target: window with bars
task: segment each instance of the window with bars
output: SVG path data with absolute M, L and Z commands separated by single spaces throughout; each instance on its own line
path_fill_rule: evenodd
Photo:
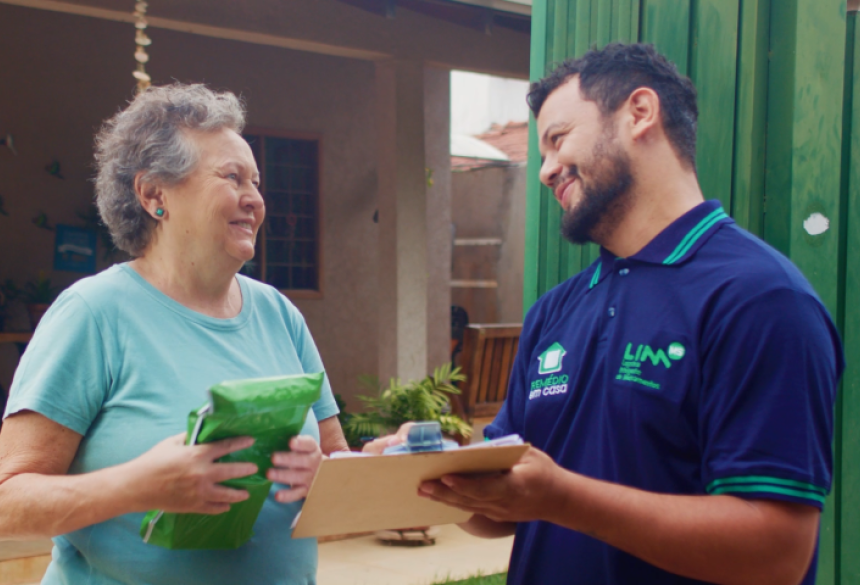
M 266 206 L 266 219 L 258 235 L 257 250 L 254 260 L 246 264 L 242 272 L 295 296 L 318 297 L 321 293 L 320 278 L 321 268 L 320 244 L 321 240 L 319 174 L 319 139 L 293 136 L 248 129 L 245 136 L 254 154 L 261 176 L 261 190 Z

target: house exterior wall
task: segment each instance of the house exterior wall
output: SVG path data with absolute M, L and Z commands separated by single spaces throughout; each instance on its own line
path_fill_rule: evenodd
M 379 372 L 379 346 L 366 340 L 380 338 L 380 311 L 391 311 L 380 297 L 380 226 L 373 221 L 375 210 L 383 211 L 378 195 L 390 169 L 379 167 L 376 154 L 380 127 L 375 115 L 379 97 L 374 77 L 381 61 L 417 63 L 425 71 L 423 104 L 414 111 L 424 117 L 426 166 L 434 170 L 434 186 L 427 188 L 426 237 L 426 314 L 426 367 L 431 370 L 448 356 L 450 294 L 444 284 L 450 269 L 450 164 L 447 159 L 449 116 L 447 70 L 452 67 L 525 78 L 528 65 L 528 36 L 498 27 L 491 34 L 401 9 L 392 20 L 331 0 L 311 2 L 179 0 L 151 7 L 149 34 L 153 40 L 147 69 L 155 83 L 200 81 L 241 94 L 249 105 L 248 126 L 322 136 L 322 299 L 295 299 L 316 340 L 335 389 L 353 405 L 356 375 Z M 83 275 L 52 272 L 53 234 L 32 224 L 29 219 L 45 210 L 51 223 L 79 224 L 76 214 L 92 201 L 92 140 L 100 124 L 133 97 L 133 29 L 126 0 L 67 0 L 50 3 L 32 0 L 32 8 L 0 3 L 0 104 L 0 134 L 13 133 L 21 154 L 17 158 L 0 148 L 0 193 L 11 216 L 0 216 L 0 280 L 13 276 L 20 284 L 45 270 L 55 283 L 66 286 Z M 14 347 L 0 344 L 0 384 L 8 388 L 18 357 Z M 47 175 L 43 167 L 55 158 L 62 164 L 63 180 Z M 6 327 L 20 331 L 28 326 L 21 306 Z
M 497 282 L 497 288 L 451 288 L 452 304 L 462 306 L 467 310 L 471 323 L 521 323 L 523 318 L 522 306 L 524 247 L 525 182 L 526 168 L 522 166 L 486 167 L 452 173 L 452 215 L 457 239 L 498 238 L 502 245 L 466 246 L 454 246 L 452 278 L 456 280 L 489 280 Z
M 506 198 L 507 208 L 500 252 L 500 269 L 498 277 L 498 285 L 499 321 L 503 323 L 522 323 L 524 319 L 523 306 L 523 284 L 524 272 L 530 268 L 524 266 L 525 236 L 526 176 L 526 166 L 510 167 L 505 185 L 509 194 Z
M 377 346 L 366 341 L 376 337 L 377 230 L 373 220 L 377 181 L 374 154 L 374 66 L 370 62 L 325 56 L 152 29 L 151 60 L 147 67 L 155 83 L 204 81 L 212 87 L 238 92 L 247 100 L 249 126 L 320 134 L 322 138 L 323 281 L 324 297 L 320 300 L 296 300 L 318 345 L 335 390 L 348 397 L 354 392 L 356 375 L 377 371 Z M 54 234 L 33 225 L 29 220 L 44 209 L 51 223 L 77 224 L 76 210 L 84 208 L 92 198 L 92 142 L 97 127 L 133 96 L 133 29 L 131 25 L 11 6 L 0 5 L 0 121 L 0 133 L 14 135 L 20 156 L 0 148 L 0 192 L 10 216 L 0 216 L 0 281 L 13 276 L 19 284 L 43 271 L 52 272 Z M 0 384 L 8 388 L 18 355 L 14 345 L 0 345 Z M 56 157 L 66 178 L 61 180 L 47 174 L 43 167 Z M 81 274 L 56 272 L 49 275 L 57 282 L 67 286 Z M 20 312 L 10 326 L 26 326 Z
M 425 73 L 425 147 L 426 165 L 429 172 L 427 191 L 428 298 L 428 325 L 427 358 L 428 371 L 450 360 L 450 341 L 451 336 L 450 317 L 451 294 L 449 283 L 451 271 L 452 233 L 451 222 L 452 218 L 451 201 L 452 195 L 449 120 L 451 107 L 450 90 L 450 71 L 438 68 L 426 68 Z

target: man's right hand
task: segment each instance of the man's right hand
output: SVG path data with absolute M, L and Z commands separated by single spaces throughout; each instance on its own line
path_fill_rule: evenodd
M 218 459 L 228 454 L 248 448 L 255 442 L 252 437 L 240 437 L 199 445 L 188 446 L 184 445 L 186 433 L 182 433 L 164 440 L 139 457 L 123 465 L 128 472 L 129 488 L 134 496 L 134 507 L 140 511 L 155 509 L 179 513 L 218 514 L 228 511 L 230 504 L 246 500 L 248 492 L 219 485 L 224 481 L 250 475 L 258 471 L 254 463 L 216 463 Z

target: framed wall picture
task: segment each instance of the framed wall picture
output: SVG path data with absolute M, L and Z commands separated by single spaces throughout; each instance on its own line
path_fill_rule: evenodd
M 60 224 L 56 226 L 56 232 L 54 262 L 54 270 L 90 273 L 96 273 L 96 251 L 97 235 L 94 230 Z

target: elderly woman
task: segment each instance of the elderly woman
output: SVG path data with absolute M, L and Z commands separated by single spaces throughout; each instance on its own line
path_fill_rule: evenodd
M 253 441 L 245 437 L 190 448 L 182 444 L 187 413 L 202 404 L 207 387 L 224 380 L 323 371 L 318 352 L 299 310 L 273 288 L 237 273 L 254 256 L 255 239 L 265 213 L 254 156 L 240 133 L 244 123 L 243 107 L 232 93 L 215 93 L 200 85 L 177 85 L 148 89 L 106 124 L 97 137 L 97 204 L 117 246 L 135 258 L 70 286 L 45 315 L 16 373 L 0 437 L 0 539 L 54 537 L 53 559 L 43 583 L 136 584 L 314 584 L 318 556 L 315 539 L 291 540 L 290 526 L 324 453 L 346 448 L 331 390 L 327 383 L 289 453 L 275 453 L 268 477 L 276 483 L 256 524 L 254 537 L 240 549 L 223 551 L 171 551 L 142 543 L 138 530 L 145 510 L 218 514 L 248 494 L 218 483 L 255 472 L 253 463 L 215 463 L 220 456 L 248 447 Z

